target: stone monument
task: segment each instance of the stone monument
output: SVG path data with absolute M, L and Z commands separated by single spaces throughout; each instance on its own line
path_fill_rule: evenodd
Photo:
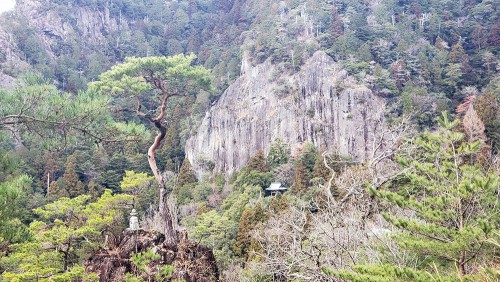
M 137 212 L 135 208 L 133 208 L 130 214 L 129 225 L 129 230 L 139 230 L 140 228 L 138 219 L 137 214 Z

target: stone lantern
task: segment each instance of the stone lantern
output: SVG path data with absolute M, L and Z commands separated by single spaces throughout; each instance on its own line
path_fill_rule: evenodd
M 132 210 L 130 214 L 129 225 L 129 230 L 138 230 L 140 229 L 139 224 L 138 218 L 137 216 L 137 212 L 135 208 Z

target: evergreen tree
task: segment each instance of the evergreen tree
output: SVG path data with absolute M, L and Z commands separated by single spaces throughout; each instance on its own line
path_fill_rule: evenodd
M 79 195 L 84 194 L 84 184 L 80 181 L 77 173 L 76 172 L 76 168 L 77 154 L 71 154 L 67 159 L 65 166 L 65 172 L 63 176 L 66 192 L 67 190 L 70 197 L 75 197 Z
M 257 203 L 253 209 L 253 219 L 255 223 L 265 222 L 268 218 L 268 214 L 267 213 L 262 206 L 261 203 Z
M 449 54 L 448 55 L 448 63 L 452 64 L 455 63 L 462 63 L 462 62 L 467 55 L 466 54 L 464 49 L 461 44 L 457 44 L 459 43 L 453 45 L 451 50 Z
M 307 192 L 308 184 L 308 180 L 307 171 L 305 167 L 302 162 L 303 161 L 299 161 L 296 166 L 295 171 L 295 173 L 294 182 L 291 188 L 292 193 L 301 196 L 301 195 L 305 195 Z
M 289 203 L 287 198 L 286 195 L 276 195 L 278 196 L 274 197 L 273 198 L 270 205 L 269 206 L 269 210 L 272 214 L 276 214 L 287 209 L 289 207 Z
M 260 203 L 257 203 L 253 209 L 248 208 L 244 210 L 240 219 L 238 227 L 238 233 L 236 241 L 233 246 L 233 250 L 235 254 L 245 259 L 245 261 L 249 258 L 250 252 L 255 251 L 251 249 L 252 242 L 252 238 L 251 233 L 256 227 L 260 223 L 265 222 L 268 218 L 267 214 Z
M 263 151 L 259 150 L 248 162 L 245 168 L 247 172 L 255 171 L 260 172 L 268 172 L 269 170 L 268 166 L 267 165 L 265 156 Z
M 103 232 L 109 233 L 113 226 L 120 226 L 119 222 L 123 222 L 123 210 L 121 206 L 130 202 L 132 195 L 112 195 L 109 189 L 96 202 L 89 203 L 90 195 L 81 195 L 72 199 L 62 198 L 33 211 L 41 218 L 31 223 L 30 227 L 33 237 L 30 241 L 13 246 L 12 252 L 8 256 L 0 258 L 0 267 L 7 270 L 0 275 L 0 280 L 5 281 L 81 281 L 84 276 L 84 268 L 79 265 L 88 254 L 104 246 Z M 95 273 L 90 281 L 95 281 Z
M 22 222 L 26 220 L 27 211 L 23 208 L 26 204 L 26 188 L 30 186 L 32 181 L 28 176 L 23 175 L 2 183 L 0 183 L 0 227 L 0 249 L 6 246 L 3 244 L 20 242 L 28 238 L 28 231 L 26 227 Z
M 192 54 L 187 56 L 181 54 L 170 57 L 148 57 L 140 58 L 132 57 L 126 58 L 125 62 L 115 66 L 110 70 L 100 75 L 100 80 L 92 83 L 89 88 L 101 93 L 111 95 L 124 102 L 132 95 L 136 97 L 137 105 L 132 107 L 138 116 L 157 129 L 157 134 L 147 151 L 147 157 L 148 163 L 158 185 L 159 195 L 159 211 L 165 222 L 165 241 L 172 244 L 178 240 L 166 197 L 168 193 L 166 183 L 156 161 L 156 154 L 165 139 L 167 129 L 165 125 L 166 117 L 170 115 L 170 107 L 173 100 L 196 95 L 201 89 L 212 91 L 211 77 L 209 71 L 203 67 L 192 65 L 197 56 Z M 143 111 L 148 102 L 158 98 L 160 102 L 154 110 L 156 115 L 149 114 L 149 110 Z M 131 105 L 127 105 L 127 109 L 131 109 Z
M 463 71 L 462 73 L 461 65 L 457 63 L 452 63 L 454 64 L 450 64 L 444 69 L 444 73 L 445 77 L 443 81 L 445 85 L 447 85 L 451 87 L 450 93 L 459 93 L 458 89 L 458 85 L 462 82 Z
M 311 143 L 307 143 L 304 148 L 300 157 L 301 162 L 305 169 L 307 173 L 308 181 L 311 177 L 312 179 L 312 174 L 316 161 L 318 157 L 318 152 L 315 146 Z
M 59 179 L 58 181 L 54 181 L 50 183 L 49 189 L 47 194 L 50 196 L 54 196 L 58 198 L 63 197 L 69 197 L 69 193 L 68 192 L 64 187 L 64 185 L 61 185 Z
M 290 153 L 290 149 L 287 144 L 283 141 L 277 137 L 271 145 L 269 152 L 266 158 L 266 162 L 272 170 L 280 165 L 287 163 L 289 158 Z
M 179 174 L 177 182 L 177 187 L 182 187 L 186 185 L 193 184 L 197 183 L 198 181 L 195 173 L 192 168 L 191 164 L 187 158 L 185 158 L 179 172 Z
M 494 152 L 500 152 L 500 107 L 498 101 L 495 97 L 492 92 L 488 92 L 484 95 L 480 96 L 474 106 L 485 127 L 485 133 L 488 139 L 488 143 L 491 147 Z
M 258 230 L 259 230 L 258 226 L 259 224 L 267 221 L 269 217 L 266 211 L 265 211 L 260 203 L 257 203 L 253 209 L 252 212 L 252 223 L 253 229 Z M 249 260 L 253 260 L 256 258 L 256 254 L 258 253 L 262 253 L 262 249 L 260 245 L 253 237 L 252 239 L 252 235 L 250 232 L 249 236 L 250 240 L 248 247 L 247 255 L 248 255 L 247 259 Z
M 500 220 L 498 206 L 498 190 L 499 180 L 498 171 L 486 171 L 481 167 L 466 161 L 480 151 L 481 141 L 466 142 L 464 133 L 452 131 L 459 121 L 450 122 L 445 114 L 443 119 L 438 120 L 443 130 L 435 134 L 426 133 L 415 141 L 419 148 L 410 158 L 399 158 L 399 162 L 403 165 L 405 174 L 403 178 L 393 183 L 393 189 L 372 191 L 376 196 L 400 207 L 415 212 L 415 217 L 410 218 L 391 214 L 384 214 L 385 219 L 401 231 L 391 235 L 397 240 L 399 247 L 408 251 L 423 259 L 423 263 L 414 267 L 399 267 L 395 265 L 375 266 L 355 266 L 356 273 L 341 271 L 336 274 L 340 277 L 354 281 L 429 281 L 434 278 L 438 281 L 459 281 L 474 280 L 473 275 L 480 266 L 492 261 L 496 251 L 490 246 L 491 239 L 499 234 Z
M 322 156 L 318 156 L 314 165 L 313 172 L 313 177 L 321 179 L 323 182 L 328 180 L 330 178 L 331 172 L 324 164 L 324 159 Z
M 183 118 L 180 104 L 177 104 L 174 108 L 172 116 L 168 118 L 169 122 L 168 127 L 166 131 L 165 141 L 164 145 L 159 152 L 158 157 L 160 163 L 165 163 L 165 170 L 168 170 L 177 172 L 179 168 L 184 157 L 184 151 L 181 145 L 180 135 L 179 131 L 179 123 Z
M 89 178 L 93 180 L 97 185 L 102 185 L 104 181 L 103 176 L 105 169 L 106 164 L 108 161 L 108 155 L 105 150 L 101 147 L 95 147 L 92 151 L 92 155 L 90 159 L 85 166 L 85 174 L 89 176 Z
M 120 183 L 122 179 L 125 174 L 125 170 L 128 168 L 129 162 L 125 156 L 118 152 L 112 155 L 105 167 L 105 170 L 102 177 L 104 182 L 103 184 L 106 188 L 110 189 L 115 192 L 120 191 Z
M 252 229 L 252 212 L 250 208 L 246 208 L 243 212 L 240 219 L 238 227 L 238 233 L 236 241 L 232 248 L 235 254 L 240 257 L 244 258 L 246 261 L 247 255 L 247 249 L 250 243 L 250 238 L 249 234 Z
M 87 189 L 88 193 L 89 196 L 90 194 L 91 199 L 94 200 L 99 196 L 99 190 L 100 190 L 98 186 L 95 182 L 96 181 L 91 180 L 88 185 Z
M 58 170 L 57 160 L 57 156 L 52 152 L 46 152 L 43 156 L 44 164 L 43 173 L 41 181 L 43 186 L 46 190 L 48 189 L 47 184 L 48 183 L 47 178 L 51 181 L 55 180 L 56 173 Z

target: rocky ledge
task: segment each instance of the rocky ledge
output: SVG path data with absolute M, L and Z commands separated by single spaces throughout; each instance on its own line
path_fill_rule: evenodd
M 368 158 L 375 132 L 380 129 L 378 123 L 383 116 L 386 101 L 374 94 L 371 90 L 351 76 L 332 58 L 322 51 L 318 51 L 310 58 L 305 63 L 297 73 L 289 73 L 268 61 L 252 68 L 243 60 L 242 75 L 225 92 L 207 114 L 197 132 L 186 142 L 186 155 L 199 175 L 203 175 L 203 164 L 209 162 L 215 163 L 215 172 L 230 173 L 241 168 L 257 151 L 262 150 L 267 154 L 274 139 L 279 138 L 291 146 L 292 154 L 298 153 L 305 143 L 310 142 L 320 148 L 328 148 L 359 161 L 364 161 Z
M 100 278 L 100 282 L 109 281 L 123 281 L 127 273 L 134 273 L 148 281 L 158 273 L 162 266 L 170 265 L 174 267 L 174 271 L 169 280 L 184 280 L 187 282 L 205 282 L 218 281 L 219 275 L 215 258 L 211 250 L 208 248 L 189 241 L 187 237 L 186 233 L 181 234 L 181 238 L 179 243 L 175 245 L 164 245 L 164 235 L 158 232 L 139 230 L 134 231 L 126 230 L 120 237 L 113 241 L 107 249 L 101 249 L 85 262 L 86 273 L 96 273 Z M 134 266 L 130 259 L 133 254 L 145 252 L 151 250 L 159 255 L 159 259 L 151 260 L 147 267 L 148 273 L 139 271 Z

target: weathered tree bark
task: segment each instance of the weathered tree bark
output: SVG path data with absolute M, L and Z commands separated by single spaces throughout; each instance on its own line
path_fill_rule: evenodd
M 164 232 L 165 238 L 165 243 L 170 244 L 176 244 L 178 240 L 176 231 L 174 228 L 173 220 L 167 203 L 167 189 L 161 171 L 158 169 L 155 157 L 155 152 L 160 146 L 166 135 L 166 127 L 161 123 L 165 117 L 167 103 L 169 98 L 176 95 L 169 94 L 160 82 L 155 81 L 154 83 L 157 88 L 161 89 L 162 93 L 160 112 L 156 118 L 152 118 L 141 111 L 142 104 L 138 98 L 138 106 L 136 111 L 138 115 L 146 118 L 152 122 L 158 130 L 158 132 L 153 143 L 148 150 L 148 162 L 159 187 L 159 212 L 165 223 L 165 228 Z
M 162 126 L 160 122 L 156 122 L 155 125 L 159 131 L 156 137 L 154 142 L 148 150 L 148 161 L 151 169 L 158 184 L 159 188 L 160 197 L 159 198 L 159 211 L 161 215 L 165 222 L 165 228 L 164 232 L 165 236 L 165 242 L 170 244 L 174 244 L 177 240 L 176 232 L 173 228 L 173 224 L 168 205 L 167 204 L 167 192 L 164 179 L 160 171 L 157 166 L 155 158 L 155 153 L 164 138 L 166 134 L 166 130 L 165 126 Z

